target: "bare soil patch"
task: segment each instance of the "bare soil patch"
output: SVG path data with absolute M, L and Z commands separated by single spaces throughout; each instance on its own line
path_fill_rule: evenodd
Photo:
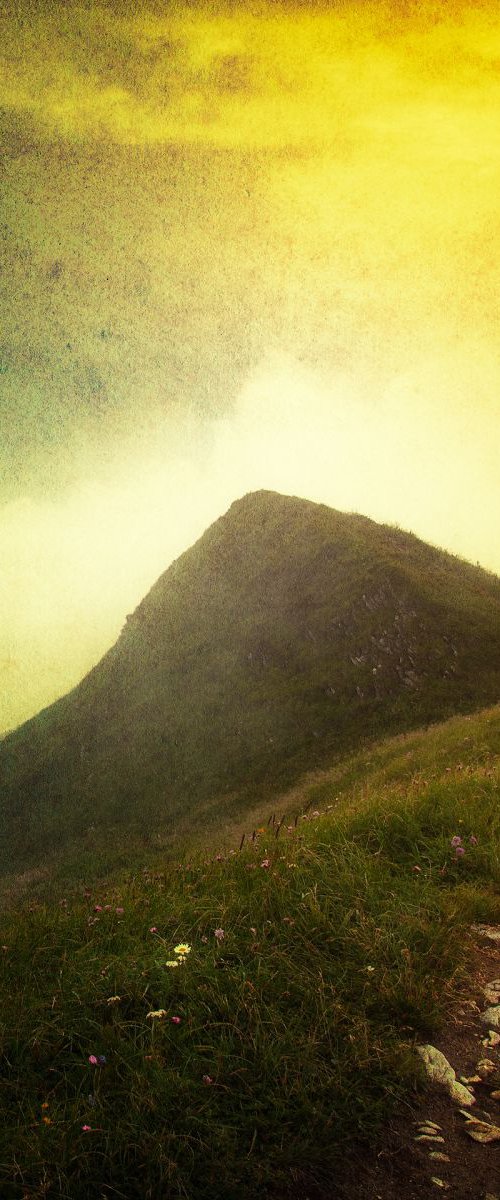
M 440 1195 L 452 1200 L 500 1200 L 500 1141 L 484 1145 L 476 1143 L 466 1131 L 466 1121 L 459 1108 L 442 1088 L 429 1084 L 424 1096 L 411 1103 L 391 1119 L 382 1138 L 376 1148 L 351 1152 L 338 1177 L 332 1180 L 332 1188 L 327 1200 L 437 1200 Z M 500 1100 L 493 1098 L 491 1092 L 500 1090 L 500 1046 L 490 1047 L 483 1044 L 488 1037 L 488 1028 L 480 1021 L 480 1014 L 489 1006 L 483 991 L 487 984 L 500 977 L 500 943 L 495 945 L 479 938 L 472 950 L 467 981 L 451 996 L 449 1018 L 440 1035 L 434 1039 L 433 1045 L 444 1054 L 455 1071 L 458 1079 L 475 1075 L 477 1062 L 486 1058 L 495 1063 L 495 1070 L 482 1082 L 469 1085 L 476 1096 L 476 1104 L 470 1109 L 471 1115 L 500 1127 Z M 325 1200 L 325 1188 L 307 1180 L 307 1170 L 287 1200 Z M 420 1125 L 428 1121 L 440 1126 L 436 1133 L 444 1142 L 424 1143 L 415 1141 Z M 430 1158 L 430 1151 L 447 1154 L 449 1163 Z
M 465 1130 L 466 1122 L 457 1105 L 439 1088 L 430 1086 L 425 1096 L 391 1122 L 382 1141 L 376 1151 L 360 1156 L 351 1163 L 344 1179 L 331 1194 L 345 1200 L 436 1200 L 440 1194 L 452 1200 L 500 1200 L 500 1141 L 484 1145 L 473 1142 Z M 483 1082 L 472 1085 L 476 1100 L 470 1115 L 500 1126 L 500 1101 L 490 1094 L 500 1089 L 500 1047 L 486 1047 L 482 1044 L 488 1036 L 488 1030 L 479 1017 L 488 1005 L 484 995 L 485 986 L 500 975 L 500 948 L 481 939 L 474 948 L 467 982 L 454 997 L 446 1026 L 433 1043 L 446 1057 L 460 1078 L 474 1075 L 477 1062 L 487 1057 L 495 1064 L 496 1070 Z M 425 1121 L 435 1122 L 445 1143 L 427 1144 L 415 1142 L 419 1124 Z M 429 1157 L 429 1150 L 446 1153 L 449 1163 L 434 1160 Z M 444 1187 L 433 1181 L 433 1177 L 441 1180 Z

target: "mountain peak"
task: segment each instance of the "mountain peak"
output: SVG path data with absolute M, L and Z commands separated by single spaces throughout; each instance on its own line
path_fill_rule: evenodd
M 144 827 L 199 817 L 200 807 L 230 794 L 234 805 L 250 804 L 262 788 L 269 792 L 370 738 L 496 702 L 500 694 L 500 580 L 405 533 L 307 500 L 262 489 L 242 496 L 160 577 L 128 621 L 117 643 L 76 689 L 0 743 L 0 787 L 5 861 L 37 859 L 53 841 L 77 836 L 91 823 Z
M 259 489 L 245 494 L 233 501 L 226 513 L 222 516 L 222 520 L 240 513 L 244 514 L 278 512 L 289 506 L 300 504 L 306 505 L 314 503 L 297 497 L 266 489 Z

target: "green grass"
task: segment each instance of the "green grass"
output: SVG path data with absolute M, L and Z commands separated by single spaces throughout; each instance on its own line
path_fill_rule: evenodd
M 423 1083 L 413 1046 L 416 1038 L 432 1038 L 445 1014 L 453 987 L 466 970 L 471 921 L 500 920 L 499 709 L 377 746 L 320 781 L 303 785 L 303 817 L 266 825 L 238 851 L 240 828 L 221 840 L 219 854 L 214 839 L 167 860 L 156 850 L 103 878 L 112 845 L 73 861 L 70 880 L 63 863 L 53 880 L 39 880 L 37 893 L 3 912 L 0 933 L 0 1007 L 0 1193 L 3 1198 L 170 1200 L 328 1195 L 332 1176 L 363 1141 L 374 1143 L 395 1104 L 408 1103 Z M 192 947 L 181 967 L 166 967 L 180 940 Z M 460 834 L 466 853 L 458 861 L 450 843 Z M 91 1066 L 91 1054 L 106 1056 L 105 1066 Z M 166 1009 L 165 1019 L 148 1019 L 148 1011 Z

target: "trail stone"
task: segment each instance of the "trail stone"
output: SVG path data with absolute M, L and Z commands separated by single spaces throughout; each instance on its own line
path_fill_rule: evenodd
M 446 1154 L 442 1152 L 438 1151 L 429 1151 L 429 1157 L 431 1160 L 445 1162 L 451 1162 L 450 1157 Z
M 487 1038 L 482 1040 L 482 1045 L 486 1048 L 492 1048 L 498 1046 L 500 1043 L 500 1033 L 497 1033 L 492 1030 L 490 1030 Z
M 496 1070 L 495 1063 L 488 1059 L 482 1059 L 476 1064 L 476 1069 L 481 1079 L 483 1079 Z
M 484 1122 L 476 1121 L 468 1121 L 465 1127 L 465 1132 L 476 1141 L 480 1143 L 487 1144 L 496 1141 L 500 1141 L 500 1128 Z
M 500 1003 L 500 979 L 495 979 L 488 983 L 483 990 L 485 997 L 489 1004 L 496 1005 Z
M 480 1019 L 482 1023 L 487 1025 L 491 1028 L 495 1029 L 500 1028 L 500 1004 L 492 1007 L 487 1008 L 484 1012 L 480 1014 Z
M 471 927 L 472 931 L 478 933 L 480 936 L 485 937 L 494 942 L 500 943 L 500 926 L 494 926 L 478 924 L 473 924 Z
M 455 1071 L 442 1053 L 430 1044 L 417 1046 L 417 1052 L 423 1061 L 427 1076 L 432 1081 L 444 1087 L 454 1101 L 467 1107 L 475 1104 L 475 1098 L 471 1091 L 457 1080 Z
M 449 1093 L 452 1100 L 456 1103 L 470 1105 L 474 1104 L 476 1100 L 470 1089 L 461 1084 L 457 1081 L 453 1081 L 449 1088 Z
M 424 1143 L 444 1144 L 445 1140 L 443 1137 L 435 1134 L 420 1134 L 415 1136 L 414 1140 L 419 1143 L 426 1142 Z
M 431 1182 L 442 1189 L 448 1189 L 450 1185 L 445 1181 L 438 1177 L 431 1177 Z

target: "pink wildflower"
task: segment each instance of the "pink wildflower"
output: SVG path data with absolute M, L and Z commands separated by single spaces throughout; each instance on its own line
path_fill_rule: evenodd
M 456 835 L 451 839 L 451 846 L 456 849 L 456 848 L 460 847 L 461 843 L 462 840 L 460 836 Z
M 220 942 L 224 939 L 225 935 L 225 931 L 221 928 L 217 928 L 214 932 L 214 935 L 218 942 Z
M 103 910 L 103 906 L 98 904 L 94 906 L 94 911 L 97 912 L 102 912 Z
M 214 1082 L 213 1078 L 206 1074 L 202 1076 L 202 1080 L 204 1084 L 208 1086 L 213 1084 Z
M 172 1016 L 171 1019 L 171 1023 L 178 1025 L 181 1023 L 181 1017 L 177 1016 Z
M 150 928 L 149 931 L 151 934 L 154 934 L 158 932 L 158 930 L 156 926 L 154 926 Z
M 475 835 L 471 835 L 469 839 L 469 841 L 470 845 L 475 846 L 478 844 L 478 840 L 476 836 Z
M 460 846 L 456 846 L 455 849 L 455 853 L 457 858 L 460 857 L 465 854 L 465 850 L 464 847 Z
M 92 1065 L 98 1065 L 98 1059 L 95 1055 L 91 1054 L 88 1059 L 89 1063 Z
M 124 908 L 120 906 L 116 907 L 115 911 L 117 915 L 123 915 L 124 913 Z
M 90 1132 L 92 1128 L 90 1125 L 85 1124 L 83 1125 L 82 1126 L 82 1131 L 86 1132 Z
M 267 858 L 261 862 L 261 868 L 268 869 L 270 865 L 270 860 Z

